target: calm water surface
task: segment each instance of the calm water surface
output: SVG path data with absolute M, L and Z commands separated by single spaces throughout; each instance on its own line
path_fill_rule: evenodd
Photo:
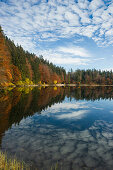
M 40 170 L 50 170 L 53 165 L 54 168 L 57 164 L 59 170 L 105 170 L 113 170 L 113 99 L 113 87 L 78 87 L 76 88 L 46 88 L 40 89 L 36 88 L 32 89 L 24 89 L 20 88 L 9 91 L 5 91 L 1 90 L 0 97 L 0 149 L 3 151 L 7 151 L 8 155 L 16 155 L 17 159 L 23 160 L 31 165 L 33 170 L 36 168 Z

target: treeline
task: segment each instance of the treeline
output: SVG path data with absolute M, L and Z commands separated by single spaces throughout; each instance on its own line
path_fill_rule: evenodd
M 47 83 L 51 84 L 52 83 L 56 80 L 58 83 L 62 83 L 65 81 L 66 77 L 66 72 L 64 68 L 62 67 L 55 66 L 54 64 L 48 61 L 43 59 L 43 55 L 38 57 L 34 54 L 24 50 L 20 45 L 15 45 L 13 41 L 8 38 L 8 37 L 4 35 L 2 28 L 0 26 L 0 39 L 2 40 L 0 43 L 2 55 L 0 58 L 4 60 L 5 57 L 7 57 L 6 51 L 10 52 L 7 54 L 9 55 L 10 53 L 10 58 L 8 58 L 8 60 L 11 64 L 10 71 L 9 71 L 12 76 L 12 80 L 10 80 L 14 83 L 20 81 L 20 80 L 25 81 L 26 79 L 32 81 L 36 84 L 40 82 L 43 83 Z M 4 71 L 4 75 L 3 79 L 5 80 L 7 79 L 5 76 L 7 71 L 6 67 L 8 66 L 5 66 L 5 68 L 3 63 L 0 68 Z M 6 59 L 7 61 L 7 58 Z
M 82 70 L 79 69 L 75 71 L 71 70 L 72 71 L 68 72 L 68 80 L 70 83 L 85 84 L 95 84 L 108 85 L 112 85 L 113 83 L 113 74 L 112 70 L 110 71 L 103 71 L 94 69 Z
M 39 82 L 40 80 L 43 83 L 53 83 L 55 79 L 56 80 L 60 83 L 60 82 L 64 82 L 64 81 L 66 77 L 66 72 L 64 68 L 56 66 L 48 61 L 43 59 L 43 56 L 38 57 L 34 54 L 30 53 L 29 52 L 24 50 L 21 46 L 18 45 L 16 46 L 13 41 L 12 41 L 6 37 L 5 38 L 6 42 L 12 57 L 12 64 L 18 67 L 18 68 L 21 73 L 22 80 L 26 80 L 24 79 L 28 78 L 34 82 L 35 84 Z

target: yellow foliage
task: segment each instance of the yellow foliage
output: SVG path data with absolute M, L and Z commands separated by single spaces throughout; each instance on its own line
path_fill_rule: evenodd
M 9 91 L 13 91 L 11 90 L 15 87 L 7 87 L 8 92 Z
M 33 83 L 30 79 L 29 81 L 29 78 L 26 78 L 24 84 L 31 85 L 33 85 Z
M 41 86 L 37 88 L 39 89 L 40 91 L 42 87 Z
M 30 88 L 25 88 L 24 92 L 26 93 L 24 94 L 28 94 L 30 92 Z
M 57 89 L 56 85 L 54 88 L 55 92 Z
M 54 84 L 57 84 L 57 80 L 54 80 Z
M 28 88 L 24 88 L 24 90 L 25 94 L 31 93 L 29 92 L 32 91 L 33 87 L 26 87 Z
M 25 80 L 25 84 L 29 84 L 30 81 L 27 77 Z
M 33 83 L 34 82 L 30 81 L 30 85 L 33 85 Z
M 39 83 L 40 84 L 42 84 L 40 80 Z
M 22 92 L 24 88 L 25 87 L 19 87 L 18 86 L 17 91 Z
M 29 85 L 33 85 L 33 82 L 27 78 L 26 77 L 25 81 L 18 81 L 17 80 L 16 85 L 20 86 Z
M 14 84 L 10 82 L 9 84 L 8 82 L 9 86 L 16 86 Z
M 24 84 L 22 81 L 18 81 L 17 80 L 16 85 L 21 86 L 25 85 Z
M 24 94 L 28 94 L 32 89 L 33 91 L 33 87 L 19 87 L 18 86 L 17 91 L 22 92 L 22 91 L 26 93 Z

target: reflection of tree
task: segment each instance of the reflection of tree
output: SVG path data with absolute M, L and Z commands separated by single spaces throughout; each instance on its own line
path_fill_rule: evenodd
M 41 111 L 46 109 L 50 107 L 56 103 L 61 102 L 64 100 L 65 96 L 66 96 L 71 99 L 74 98 L 77 100 L 81 100 L 85 99 L 86 100 L 93 100 L 108 99 L 112 99 L 113 97 L 113 88 L 111 87 L 67 87 L 65 88 L 57 87 L 57 90 L 54 90 L 54 86 L 53 88 L 45 87 L 40 90 L 37 88 L 32 89 L 30 88 L 25 88 L 19 89 L 21 88 L 16 89 L 16 88 L 9 92 L 7 91 L 1 91 L 0 96 L 0 134 L 3 134 L 10 127 L 15 123 L 15 124 L 19 123 L 22 119 L 32 115 L 37 112 L 37 113 L 41 113 Z
M 10 113 L 12 109 L 19 101 L 21 96 L 20 92 L 16 91 L 18 90 L 13 90 L 13 92 L 12 90 L 9 94 L 8 91 L 1 91 L 0 96 L 0 134 L 3 134 L 10 126 L 9 119 L 10 121 Z
M 93 100 L 108 99 L 113 99 L 113 87 L 107 86 L 88 86 L 86 87 L 74 87 L 70 88 L 70 86 L 66 91 L 67 98 L 68 97 L 75 98 L 77 100 L 83 100 L 83 99 L 87 100 L 91 100 L 95 101 Z
M 41 113 L 41 111 L 46 109 L 55 103 L 63 101 L 65 96 L 62 94 L 64 94 L 63 89 L 61 92 L 61 88 L 59 88 L 55 91 L 54 92 L 54 88 L 43 88 L 40 90 L 38 90 L 38 88 L 31 89 L 25 88 L 19 89 L 21 88 L 16 89 L 16 88 L 9 92 L 7 91 L 1 91 L 0 96 L 0 134 L 2 134 L 10 127 L 15 123 L 15 124 L 20 122 L 22 119 L 34 114 L 35 112 Z M 1 140 L 0 138 L 0 142 L 1 144 Z M 30 93 L 27 93 L 28 92 Z

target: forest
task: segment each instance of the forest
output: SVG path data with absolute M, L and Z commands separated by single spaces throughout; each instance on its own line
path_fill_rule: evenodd
M 93 69 L 82 70 L 78 69 L 75 71 L 73 71 L 72 68 L 70 72 L 68 72 L 68 80 L 70 83 L 85 84 L 89 84 L 96 85 L 94 84 L 103 85 L 112 85 L 113 83 L 113 74 L 112 70 L 110 71 L 104 71 Z
M 37 57 L 36 55 L 24 50 L 21 46 L 22 45 L 15 45 L 15 43 L 6 36 L 5 36 L 1 27 L 0 28 L 0 75 L 1 73 L 0 79 L 0 83 L 5 84 L 6 82 L 8 83 L 10 82 L 16 84 L 23 82 L 23 81 L 28 84 L 33 84 L 44 83 L 53 84 L 55 80 L 58 83 L 64 83 L 64 82 L 66 78 L 66 72 L 64 68 L 60 67 L 59 67 L 48 61 L 43 59 L 43 56 L 41 56 Z
M 74 71 L 72 70 L 66 73 L 66 70 L 62 67 L 57 66 L 49 61 L 44 59 L 42 55 L 41 56 L 37 56 L 34 54 L 24 50 L 21 45 L 15 45 L 14 41 L 10 40 L 4 33 L 1 26 L 0 27 L 0 85 L 3 86 L 8 86 L 13 84 L 17 85 L 21 85 L 26 84 L 26 85 L 31 84 L 29 85 L 36 84 L 52 84 L 56 83 L 67 84 L 74 84 L 78 85 L 82 84 L 89 85 L 112 85 L 113 83 L 113 74 L 112 70 L 110 71 L 105 71 L 93 69 L 82 70 L 78 69 Z

